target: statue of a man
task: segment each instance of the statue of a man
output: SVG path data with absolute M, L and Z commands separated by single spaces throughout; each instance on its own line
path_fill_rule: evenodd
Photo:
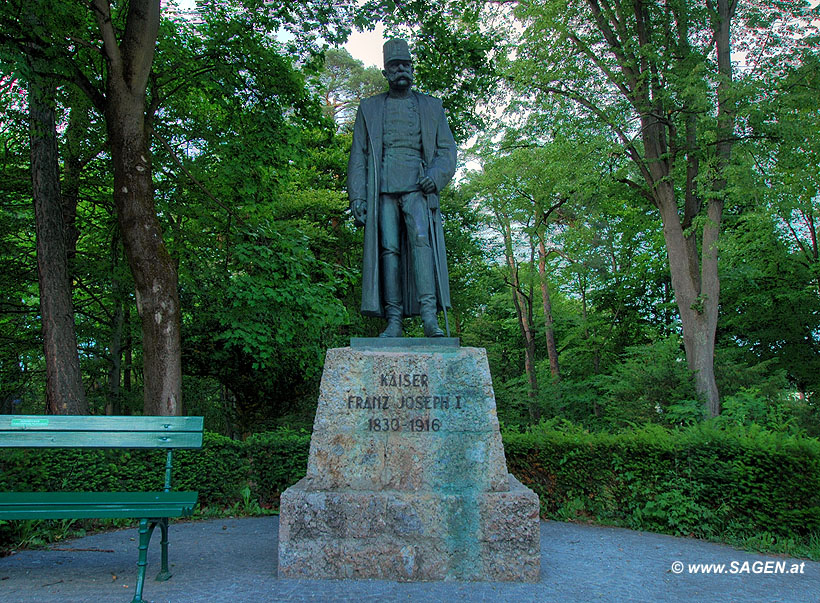
M 348 168 L 348 192 L 354 222 L 365 227 L 364 240 L 362 314 L 387 318 L 387 326 L 380 337 L 401 337 L 403 317 L 421 314 L 426 337 L 440 337 L 444 335 L 438 324 L 437 311 L 451 306 L 442 223 L 439 208 L 439 193 L 453 176 L 456 166 L 456 146 L 440 100 L 412 90 L 413 67 L 407 41 L 395 38 L 384 44 L 384 75 L 389 85 L 389 92 L 363 99 L 357 111 Z

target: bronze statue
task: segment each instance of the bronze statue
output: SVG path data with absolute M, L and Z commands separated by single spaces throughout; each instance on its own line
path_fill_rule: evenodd
M 450 297 L 442 223 L 439 208 L 439 193 L 453 176 L 456 166 L 456 145 L 439 99 L 412 90 L 413 76 L 412 58 L 406 40 L 394 39 L 384 43 L 384 75 L 389 85 L 389 92 L 363 99 L 357 111 L 348 168 L 348 193 L 355 224 L 365 226 L 361 314 L 386 317 L 388 325 L 379 337 L 402 337 L 402 317 L 420 314 L 426 337 L 443 337 L 444 333 L 438 325 L 437 312 L 449 308 Z

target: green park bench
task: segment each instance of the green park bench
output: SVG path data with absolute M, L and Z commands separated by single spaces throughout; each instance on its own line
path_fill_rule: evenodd
M 133 602 L 141 602 L 147 564 L 147 549 L 154 530 L 158 525 L 161 532 L 161 570 L 156 579 L 165 580 L 171 577 L 168 565 L 168 518 L 191 516 L 197 501 L 198 492 L 171 492 L 172 450 L 201 447 L 203 435 L 203 417 L 123 416 L 76 416 L 0 415 L 0 448 L 102 448 L 167 449 L 163 490 L 154 492 L 0 492 L 0 520 L 19 520 L 85 518 L 128 518 L 139 519 L 138 575 Z

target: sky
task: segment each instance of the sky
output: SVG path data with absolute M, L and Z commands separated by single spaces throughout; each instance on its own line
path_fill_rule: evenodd
M 382 69 L 382 48 L 384 41 L 384 27 L 378 23 L 373 31 L 354 31 L 347 42 L 344 46 L 353 57 L 362 61 L 365 66 L 375 66 Z M 195 0 L 177 0 L 177 3 L 182 9 L 195 8 Z M 810 5 L 814 7 L 820 4 L 820 0 L 809 0 Z
M 382 69 L 382 48 L 385 41 L 384 36 L 384 27 L 379 23 L 374 30 L 362 32 L 354 31 L 351 35 L 348 41 L 344 46 L 353 57 L 359 59 L 367 66 L 375 66 Z
M 375 66 L 382 69 L 382 47 L 384 43 L 384 27 L 378 23 L 373 31 L 354 31 L 351 35 L 348 41 L 344 46 L 353 57 L 362 61 L 365 66 Z M 176 4 L 183 10 L 187 10 L 195 8 L 195 0 L 176 0 Z

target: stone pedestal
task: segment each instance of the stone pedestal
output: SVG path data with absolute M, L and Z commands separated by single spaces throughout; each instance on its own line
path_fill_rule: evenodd
M 279 545 L 279 576 L 293 578 L 373 578 L 399 580 L 472 580 L 537 581 L 540 563 L 539 505 L 537 496 L 507 472 L 487 359 L 484 349 L 458 347 L 458 340 L 400 339 L 392 340 L 353 340 L 351 348 L 329 349 L 323 373 L 306 477 L 281 495 Z

